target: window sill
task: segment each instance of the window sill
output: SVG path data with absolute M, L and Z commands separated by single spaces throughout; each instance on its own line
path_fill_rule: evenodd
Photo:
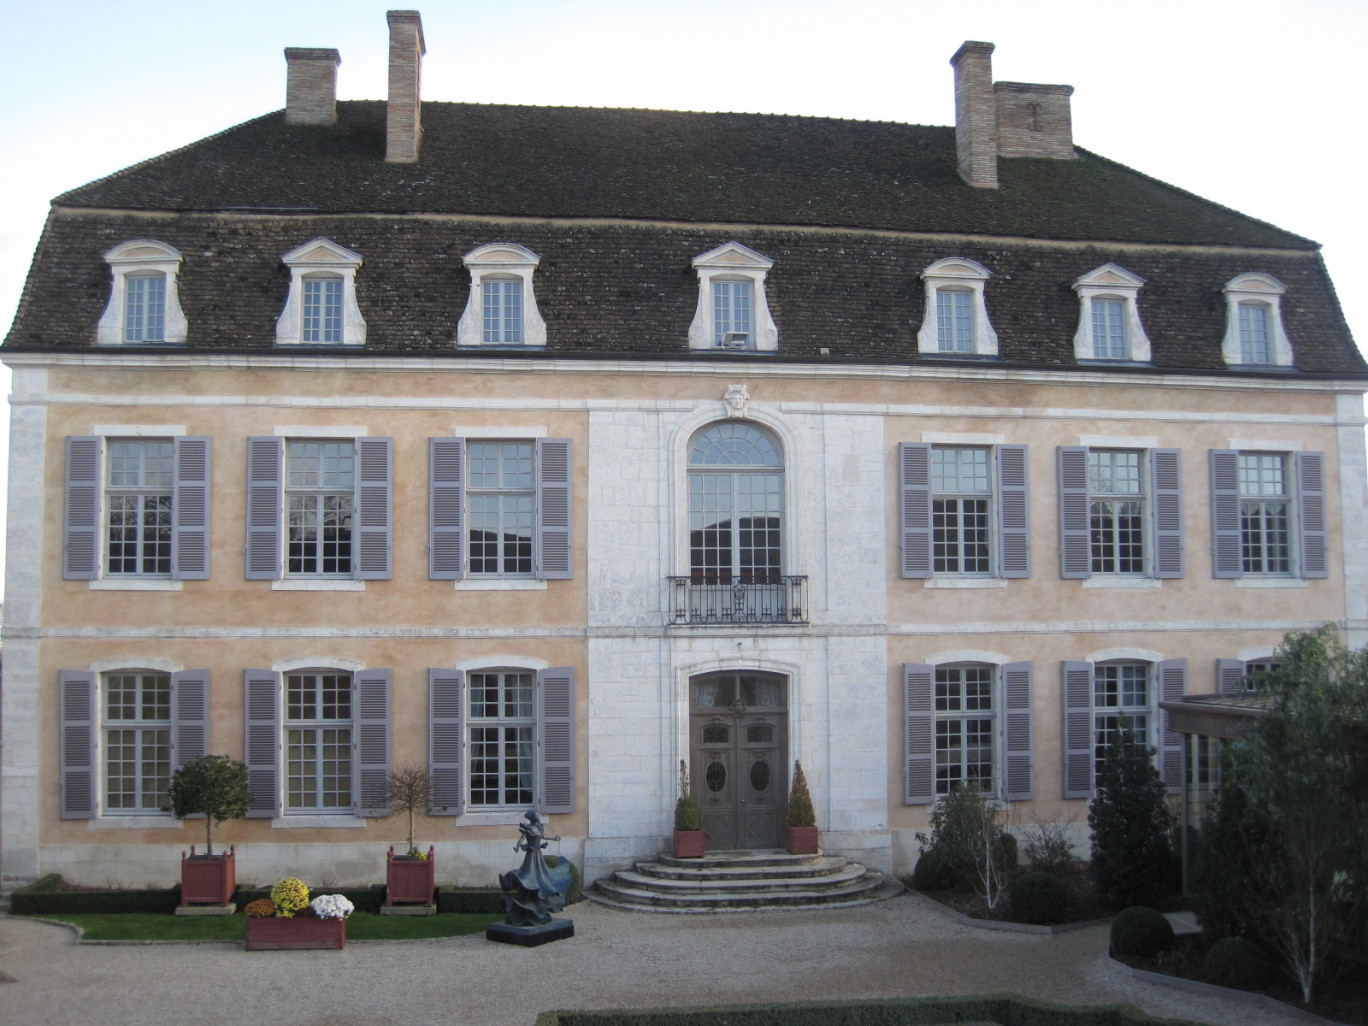
M 1162 581 L 1154 578 L 1109 577 L 1104 575 L 1097 575 L 1083 581 L 1083 589 L 1119 589 L 1123 590 L 1150 589 L 1157 589 L 1162 587 Z
M 351 813 L 338 813 L 340 814 L 289 815 L 271 819 L 271 828 L 288 829 L 328 829 L 343 828 L 348 829 L 365 828 L 366 820 Z
M 453 582 L 455 591 L 547 591 L 547 581 L 538 579 L 514 578 L 478 578 L 469 577 Z
M 923 585 L 924 589 L 988 589 L 1005 588 L 1009 585 L 1006 579 L 998 578 L 950 577 L 931 577 L 924 580 Z
M 472 811 L 468 805 L 465 811 L 456 819 L 462 826 L 514 826 L 520 824 L 523 820 L 526 809 L 517 809 L 482 811 Z
M 366 582 L 342 579 L 279 579 L 271 581 L 271 590 L 276 591 L 311 592 L 330 592 L 341 591 L 362 592 L 366 591 Z
M 1308 588 L 1308 583 L 1305 579 L 1277 577 L 1264 577 L 1250 576 L 1240 578 L 1235 581 L 1235 588 L 1269 589 L 1286 588 Z
M 104 814 L 87 821 L 87 829 L 92 830 L 144 829 L 180 829 L 181 822 L 169 814 L 160 814 L 146 813 L 125 815 L 113 814 Z
M 89 590 L 113 591 L 178 592 L 183 590 L 183 582 L 179 580 L 148 578 L 111 578 L 94 579 L 89 582 Z

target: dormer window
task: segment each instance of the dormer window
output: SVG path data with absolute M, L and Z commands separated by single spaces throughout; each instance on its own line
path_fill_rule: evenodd
M 1250 272 L 1239 275 L 1223 287 L 1227 303 L 1227 323 L 1221 351 L 1226 364 L 1232 366 L 1263 366 L 1290 367 L 1293 363 L 1293 352 L 1281 321 L 1280 300 L 1286 289 L 1277 279 L 1262 273 Z
M 918 348 L 921 353 L 966 354 L 997 356 L 998 340 L 989 320 L 984 295 L 984 285 L 991 273 L 981 265 L 966 258 L 952 257 L 937 261 L 926 268 L 921 276 L 925 284 L 925 314 L 918 336 Z
M 356 346 L 365 345 L 366 325 L 356 301 L 355 274 L 363 262 L 362 256 L 322 237 L 311 241 L 283 255 L 281 259 L 291 270 L 291 280 L 286 304 L 277 321 L 276 341 L 278 345 Z
M 689 331 L 690 349 L 772 351 L 778 349 L 778 333 L 767 303 L 764 281 L 774 262 L 738 242 L 730 242 L 693 259 L 692 263 L 699 276 L 698 304 Z
M 153 240 L 134 240 L 115 247 L 103 255 L 112 272 L 110 299 L 97 327 L 97 343 L 102 344 L 183 343 L 187 335 L 187 323 L 179 304 L 177 282 L 182 255 L 169 245 Z
M 1110 262 L 1082 276 L 1072 284 L 1080 300 L 1080 318 L 1074 341 L 1076 359 L 1080 361 L 1120 361 L 1146 363 L 1151 361 L 1151 347 L 1138 314 L 1138 293 L 1145 280 Z
M 461 346 L 546 346 L 546 325 L 539 312 L 533 287 L 533 275 L 541 257 L 524 247 L 509 243 L 493 243 L 476 248 L 462 258 L 471 275 L 471 286 L 466 306 L 457 327 L 457 344 Z

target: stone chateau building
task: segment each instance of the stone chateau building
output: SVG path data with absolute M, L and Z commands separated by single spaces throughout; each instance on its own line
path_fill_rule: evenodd
M 1289 630 L 1336 620 L 1357 645 L 1368 639 L 1363 393 L 1368 377 L 1313 242 L 1184 192 L 1073 145 L 1069 87 L 992 81 L 989 43 L 967 42 L 954 54 L 954 128 L 778 116 L 421 102 L 423 36 L 417 12 L 391 11 L 388 101 L 337 102 L 337 51 L 287 48 L 287 107 L 69 192 L 55 199 L 2 358 L 13 371 L 0 845 L 4 887 L 53 871 L 80 882 L 168 883 L 200 829 L 159 811 L 170 772 L 199 753 L 226 753 L 249 764 L 254 798 L 249 816 L 218 831 L 239 849 L 239 877 L 373 881 L 404 824 L 382 818 L 388 767 L 428 764 L 438 793 L 418 836 L 439 849 L 439 883 L 485 884 L 507 864 L 516 820 L 535 803 L 590 881 L 668 846 L 679 762 L 688 761 L 713 849 L 775 847 L 795 758 L 811 783 L 824 848 L 887 871 L 908 872 L 932 801 L 959 781 L 976 782 L 1025 813 L 1082 819 L 1099 749 L 1126 716 L 1143 729 L 1170 784 L 1178 785 L 1182 748 L 1158 702 L 1237 686 Z

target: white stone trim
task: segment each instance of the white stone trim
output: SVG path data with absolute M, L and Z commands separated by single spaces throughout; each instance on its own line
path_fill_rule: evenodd
M 536 348 L 546 346 L 546 326 L 538 307 L 534 289 L 534 273 L 541 258 L 526 247 L 511 243 L 491 243 L 480 246 L 464 255 L 463 262 L 470 272 L 471 280 L 467 303 L 457 325 L 456 344 L 463 347 L 515 345 Z M 485 343 L 483 337 L 483 282 L 487 280 L 519 280 L 522 284 L 522 343 Z
M 177 830 L 181 829 L 184 821 L 176 819 L 171 813 L 157 814 L 140 813 L 127 815 L 101 811 L 98 815 L 86 821 L 87 830 L 96 831 L 127 829 L 144 829 Z
M 548 661 L 523 655 L 513 655 L 501 653 L 495 653 L 451 663 L 451 668 L 465 673 L 499 669 L 528 670 L 538 671 L 548 669 L 551 665 Z
M 1247 272 L 1236 276 L 1223 287 L 1222 291 L 1226 298 L 1227 312 L 1225 333 L 1222 342 L 1222 357 L 1228 366 L 1269 367 L 1289 367 L 1293 365 L 1293 349 L 1284 329 L 1281 314 L 1281 298 L 1287 288 L 1273 276 L 1257 272 Z M 1243 360 L 1239 332 L 1239 307 L 1245 303 L 1260 303 L 1268 308 L 1268 328 L 1271 363 L 1251 364 Z
M 363 264 L 363 256 L 320 236 L 282 255 L 281 261 L 290 268 L 290 283 L 286 303 L 277 320 L 276 345 L 336 346 L 365 346 L 367 327 L 356 300 L 355 273 Z M 306 342 L 302 339 L 303 280 L 312 276 L 339 278 L 343 282 L 342 309 L 342 343 Z
M 1078 445 L 1090 448 L 1109 449 L 1152 449 L 1159 448 L 1158 438 L 1153 437 L 1125 436 L 1079 435 Z M 1220 421 L 1226 418 L 1215 418 Z
M 927 657 L 924 661 L 933 667 L 941 665 L 961 663 L 971 663 L 988 664 L 1000 667 L 1015 660 L 1011 657 L 999 653 L 977 650 L 956 650 L 937 654 Z
M 273 436 L 306 440 L 320 440 L 332 438 L 361 438 L 368 437 L 368 430 L 367 426 L 349 425 L 276 425 L 273 429 Z
M 1146 280 L 1113 263 L 1107 263 L 1079 277 L 1071 285 L 1079 298 L 1080 306 L 1079 321 L 1074 338 L 1074 352 L 1077 361 L 1115 362 L 1115 358 L 1096 357 L 1092 332 L 1092 315 L 1091 304 L 1093 299 L 1115 299 L 1123 303 L 1123 320 L 1127 352 L 1122 362 L 1151 363 L 1151 345 L 1143 327 L 1138 311 L 1138 293 Z
M 356 673 L 366 669 L 366 663 L 355 660 L 337 657 L 316 655 L 279 661 L 270 665 L 269 669 L 278 674 L 282 674 L 302 670 L 335 670 Z
M 364 829 L 367 825 L 366 819 L 347 812 L 340 812 L 333 814 L 302 814 L 298 815 L 286 814 L 270 820 L 272 829 Z
M 479 575 L 468 575 L 467 577 L 453 581 L 453 590 L 460 592 L 524 591 L 547 591 L 547 580 L 541 579 L 484 577 Z
M 1000 577 L 963 577 L 946 575 L 938 577 L 933 576 L 922 581 L 923 589 L 995 589 L 1008 587 L 1008 580 Z
M 1341 554 L 1345 595 L 1346 641 L 1353 649 L 1368 646 L 1368 455 L 1365 451 L 1365 432 L 1360 425 L 1363 421 L 1364 399 L 1361 395 L 1339 395 L 1337 399 L 1337 413 L 1339 417 L 1337 464 L 1339 484 L 1339 515 L 1341 530 Z
M 91 661 L 86 668 L 97 675 L 112 672 L 135 671 L 151 671 L 172 674 L 180 672 L 185 668 L 183 663 L 162 658 L 131 657 L 123 657 L 114 659 Z
M 129 592 L 178 592 L 183 590 L 183 581 L 166 578 L 137 578 L 123 575 L 118 576 L 94 578 L 88 581 L 88 589 L 94 591 Z
M 1241 661 L 1247 663 L 1253 661 L 1265 660 L 1273 658 L 1276 653 L 1276 648 L 1272 646 L 1243 649 L 1238 652 L 1237 657 Z
M 1245 451 L 1268 451 L 1277 452 L 1300 451 L 1304 448 L 1303 442 L 1299 440 L 1278 440 L 1230 438 L 1226 448 Z
M 1001 434 L 983 433 L 967 433 L 922 431 L 920 439 L 922 443 L 954 445 L 980 445 L 993 446 L 1005 444 L 1005 436 Z
M 965 355 L 998 356 L 998 337 L 991 324 L 986 307 L 984 284 L 992 273 L 976 261 L 961 257 L 949 257 L 935 261 L 921 272 L 925 294 L 923 322 L 917 336 L 919 353 L 948 356 Z M 967 292 L 972 296 L 973 347 L 972 354 L 939 349 L 937 314 L 937 295 L 941 290 Z
M 1114 589 L 1123 590 L 1156 589 L 1162 587 L 1163 581 L 1159 579 L 1147 577 L 1129 577 L 1096 574 L 1081 581 L 1081 588 L 1086 589 L 1098 589 L 1103 590 Z
M 366 580 L 318 578 L 281 578 L 270 581 L 271 591 L 292 592 L 366 592 Z
M 178 299 L 178 272 L 183 259 L 181 252 L 166 244 L 153 239 L 136 239 L 116 245 L 103 255 L 111 270 L 111 288 L 110 297 L 96 328 L 96 343 L 102 345 L 142 345 L 183 344 L 188 336 L 188 324 Z M 165 282 L 163 325 L 163 338 L 159 340 L 124 342 L 124 312 L 126 293 L 126 278 L 140 274 L 164 276 Z
M 477 439 L 509 439 L 513 440 L 529 438 L 540 439 L 548 436 L 548 431 L 545 425 L 491 426 L 458 426 L 451 429 L 450 436 Z
M 1159 652 L 1135 647 L 1117 647 L 1091 652 L 1084 656 L 1084 660 L 1092 663 L 1126 661 L 1140 661 L 1152 663 L 1157 663 L 1163 660 L 1164 656 Z
M 1310 585 L 1306 579 L 1285 577 L 1273 577 L 1245 576 L 1234 580 L 1235 588 L 1262 589 L 1306 588 Z
M 749 280 L 753 286 L 752 330 L 754 337 L 746 348 L 754 352 L 774 351 L 778 350 L 778 330 L 771 314 L 766 295 L 765 282 L 773 261 L 745 245 L 732 241 L 693 258 L 692 264 L 698 275 L 698 301 L 688 334 L 690 348 L 696 350 L 717 350 L 714 340 L 713 280 Z
M 102 438 L 117 437 L 184 437 L 188 432 L 185 425 L 148 425 L 126 424 L 93 424 L 88 433 Z

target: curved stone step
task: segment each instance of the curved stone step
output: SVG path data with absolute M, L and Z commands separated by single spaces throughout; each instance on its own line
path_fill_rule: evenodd
M 701 894 L 683 895 L 672 901 L 656 892 L 645 891 L 632 893 L 633 889 L 612 888 L 610 880 L 601 880 L 593 891 L 586 891 L 586 897 L 598 904 L 625 911 L 685 914 L 719 914 L 763 911 L 839 909 L 862 906 L 889 899 L 903 892 L 904 886 L 896 880 L 871 872 L 865 879 L 869 885 L 847 890 L 786 894 L 781 902 L 774 894 L 730 895 L 724 899 Z
M 711 881 L 777 879 L 810 879 L 828 877 L 841 873 L 848 865 L 847 860 L 840 856 L 803 856 L 801 861 L 778 864 L 772 862 L 750 863 L 737 861 L 678 859 L 641 861 L 636 864 L 636 873 L 662 880 L 706 880 Z
M 674 869 L 668 877 L 649 872 L 618 871 L 612 878 L 626 885 L 675 893 L 700 890 L 730 893 L 750 891 L 819 890 L 857 881 L 866 876 L 867 872 L 864 866 L 842 861 L 830 871 L 818 875 L 782 876 L 760 875 L 715 875 L 715 871 L 700 871 L 693 875 Z M 650 868 L 647 862 L 638 866 L 643 870 Z

